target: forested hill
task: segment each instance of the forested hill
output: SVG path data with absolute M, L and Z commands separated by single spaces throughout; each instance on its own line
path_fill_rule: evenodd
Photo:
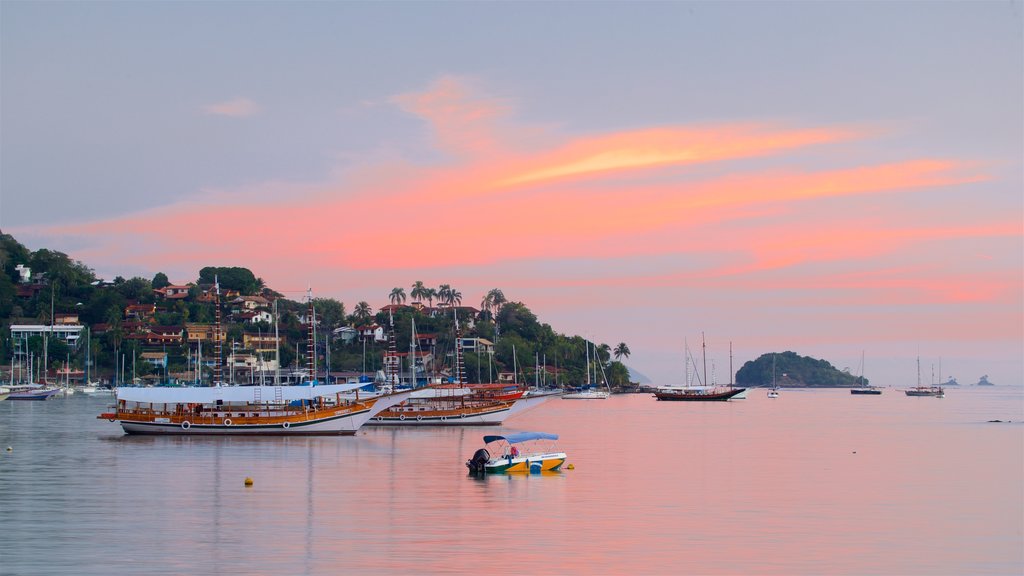
M 736 375 L 736 384 L 744 386 L 771 386 L 773 382 L 773 360 L 775 382 L 782 387 L 855 387 L 862 384 L 859 377 L 836 368 L 827 361 L 799 355 L 794 352 L 787 352 L 763 354 L 755 360 L 747 362 L 740 368 Z M 869 381 L 865 378 L 862 385 L 868 385 Z
M 42 336 L 37 335 L 15 343 L 10 325 L 69 324 L 87 326 L 93 373 L 106 379 L 127 359 L 126 372 L 140 377 L 189 379 L 200 351 L 196 342 L 213 339 L 211 326 L 220 311 L 226 354 L 238 354 L 236 365 L 262 363 L 270 356 L 286 371 L 306 367 L 308 303 L 284 298 L 245 267 L 202 267 L 194 279 L 173 278 L 159 272 L 153 277 L 99 279 L 87 265 L 49 249 L 30 250 L 11 236 L 0 232 L 0 365 L 8 364 L 13 356 L 44 358 Z M 486 382 L 505 377 L 520 382 L 542 382 L 573 386 L 589 380 L 607 381 L 612 387 L 628 387 L 630 374 L 619 358 L 629 358 L 629 346 L 589 343 L 580 336 L 563 335 L 538 320 L 524 303 L 507 300 L 500 289 L 491 289 L 478 304 L 447 283 L 435 289 L 418 282 L 380 294 L 381 303 L 360 302 L 348 305 L 332 298 L 314 298 L 316 337 L 316 366 L 338 372 L 373 373 L 383 367 L 388 348 L 387 333 L 392 324 L 399 353 L 407 353 L 415 323 L 419 351 L 430 350 L 437 372 L 450 371 L 458 318 L 461 345 L 473 347 L 464 356 L 464 377 L 469 383 Z M 52 335 L 46 343 L 50 374 L 68 363 L 72 371 L 83 369 L 87 347 Z M 204 372 L 213 347 L 203 346 Z M 214 277 L 219 282 L 220 296 L 213 294 Z M 269 336 L 279 332 L 281 340 Z

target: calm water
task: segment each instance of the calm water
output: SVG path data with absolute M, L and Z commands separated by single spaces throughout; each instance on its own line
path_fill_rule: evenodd
M 0 402 L 0 574 L 375 574 L 507 572 L 533 574 L 1021 574 L 1024 570 L 1024 397 L 1021 387 L 951 389 L 945 399 L 909 398 L 892 388 L 879 397 L 859 397 L 842 390 L 788 391 L 772 401 L 760 389 L 743 401 L 702 404 L 657 402 L 647 395 L 618 396 L 606 401 L 554 400 L 506 422 L 504 428 L 364 429 L 356 437 L 252 439 L 127 437 L 117 425 L 94 418 L 112 400 L 79 396 L 42 402 Z M 481 435 L 499 430 L 556 431 L 574 469 L 555 475 L 469 478 L 463 463 L 481 443 Z

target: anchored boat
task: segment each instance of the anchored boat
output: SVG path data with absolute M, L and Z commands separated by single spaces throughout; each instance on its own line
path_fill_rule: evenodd
M 120 423 L 126 434 L 201 435 L 351 435 L 376 414 L 408 398 L 412 391 L 407 391 L 367 398 L 345 397 L 346 393 L 357 390 L 362 384 L 317 386 L 222 386 L 195 388 L 118 388 L 115 410 L 97 417 Z
M 488 435 L 483 437 L 485 445 L 493 445 L 490 450 L 486 447 L 478 449 L 471 459 L 465 463 L 472 474 L 498 473 L 514 473 L 518 472 L 537 473 L 559 469 L 567 458 L 566 454 L 557 449 L 555 443 L 558 439 L 558 435 L 544 432 L 521 432 L 503 435 Z
M 500 425 L 505 419 L 535 407 L 555 396 L 553 395 L 525 395 L 519 390 L 507 397 L 496 397 L 476 389 L 473 385 L 453 386 L 423 388 L 413 391 L 408 400 L 379 413 L 370 421 L 368 425 L 434 426 L 443 425 Z

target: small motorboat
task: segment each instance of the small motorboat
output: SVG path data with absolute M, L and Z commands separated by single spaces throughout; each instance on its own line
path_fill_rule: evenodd
M 566 460 L 566 454 L 558 450 L 555 444 L 559 435 L 542 432 L 520 432 L 501 435 L 487 435 L 483 437 L 485 447 L 478 449 L 466 464 L 471 474 L 480 475 L 491 473 L 537 473 L 558 470 Z

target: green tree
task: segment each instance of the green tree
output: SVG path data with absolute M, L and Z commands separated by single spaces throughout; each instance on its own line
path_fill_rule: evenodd
M 163 272 L 157 272 L 151 282 L 151 287 L 154 289 L 160 289 L 170 285 L 168 278 Z
M 416 281 L 412 286 L 410 293 L 411 298 L 415 301 L 420 302 L 426 297 L 427 289 L 422 281 Z
M 227 289 L 237 290 L 242 294 L 249 295 L 258 293 L 262 287 L 260 282 L 249 269 L 241 267 L 205 267 L 200 270 L 199 283 L 212 284 L 216 281 L 220 284 L 222 290 Z
M 313 301 L 317 319 L 321 322 L 321 325 L 332 328 L 338 327 L 344 324 L 345 316 L 345 308 L 343 303 L 337 300 L 330 298 L 314 298 Z
M 617 361 L 623 357 L 627 358 L 630 356 L 631 352 L 629 348 L 626 343 L 620 342 L 614 349 L 614 355 Z
M 364 301 L 360 301 L 356 306 L 354 310 L 354 315 L 357 321 L 364 323 L 369 320 L 372 314 L 372 309 L 368 303 Z
M 404 289 L 400 287 L 394 287 L 389 296 L 390 300 L 392 304 L 397 304 L 404 303 L 406 299 L 406 295 Z
M 443 303 L 446 304 L 451 303 L 449 299 L 452 290 L 449 284 L 441 284 L 437 291 L 437 296 L 439 303 Z

